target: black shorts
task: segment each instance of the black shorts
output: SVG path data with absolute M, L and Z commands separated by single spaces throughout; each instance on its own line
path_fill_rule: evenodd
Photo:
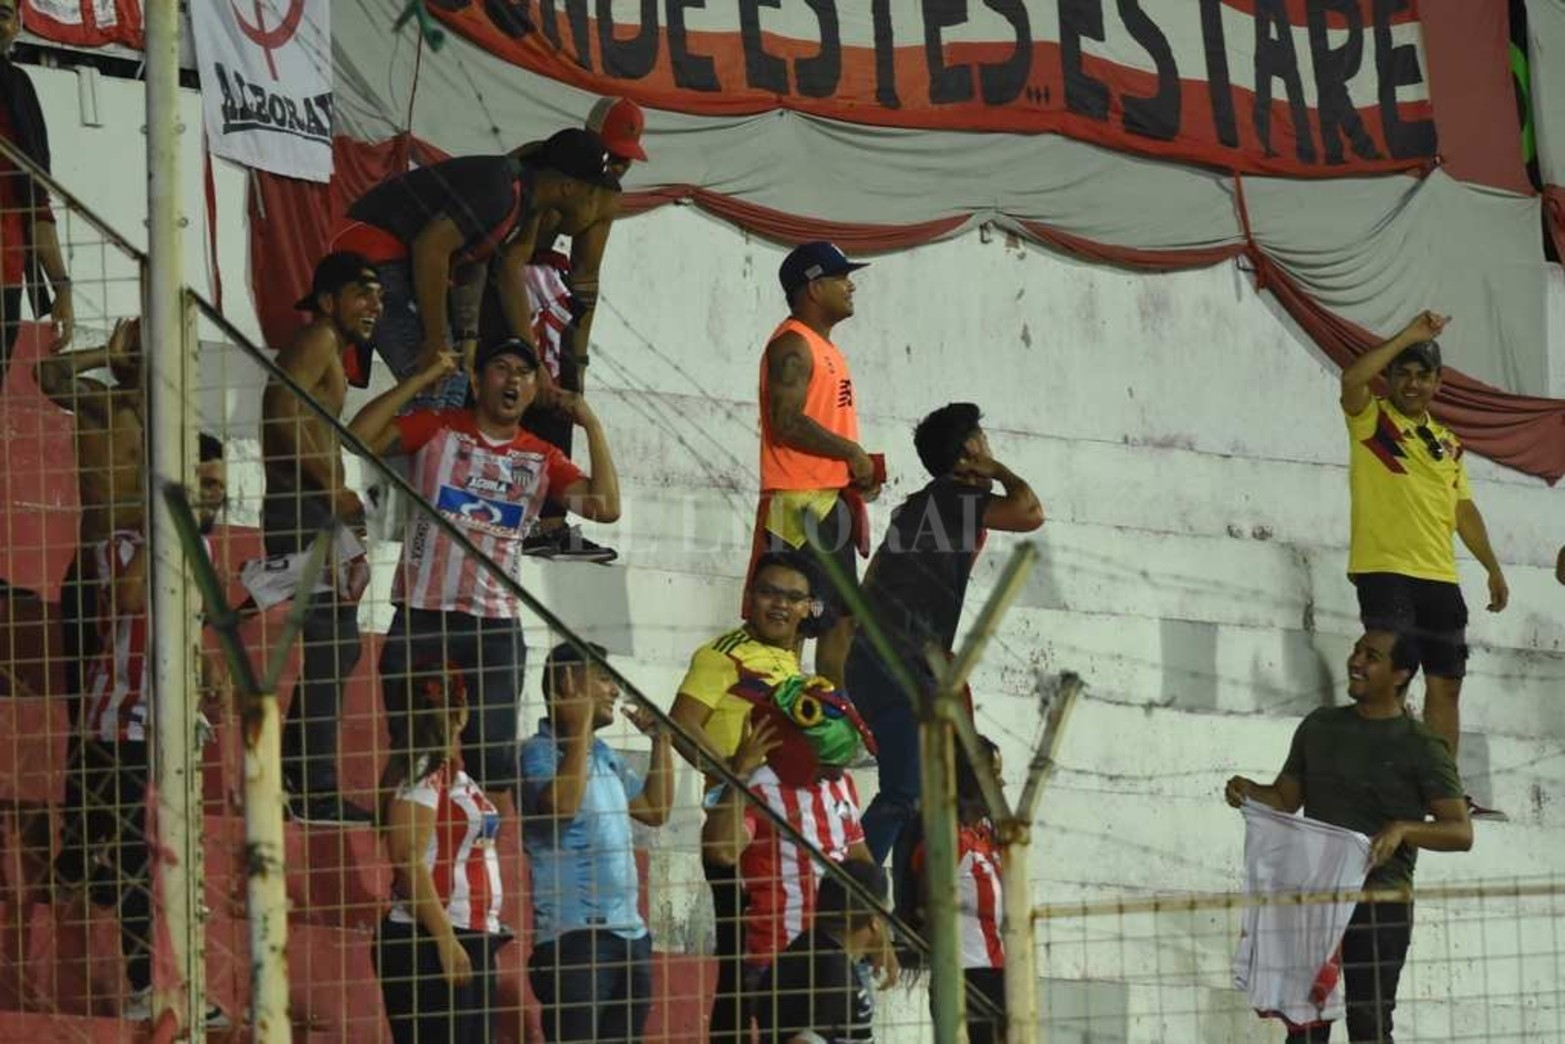
M 748 593 L 756 563 L 762 554 L 769 552 L 796 552 L 816 568 L 812 584 L 821 607 L 821 614 L 806 619 L 800 627 L 800 637 L 815 638 L 832 629 L 838 621 L 853 614 L 821 567 L 809 545 L 794 546 L 765 526 L 770 508 L 770 492 L 762 492 L 758 506 L 750 569 L 747 574 L 745 589 Z M 843 497 L 839 496 L 824 519 L 817 520 L 811 515 L 807 523 L 811 533 L 828 553 L 856 591 L 859 587 L 857 556 L 853 512 Z M 748 615 L 748 599 L 746 595 L 743 614 Z
M 1389 573 L 1362 573 L 1352 577 L 1357 590 L 1361 619 L 1366 628 L 1413 634 L 1420 644 L 1422 665 L 1426 676 L 1459 679 L 1465 675 L 1468 647 L 1465 640 L 1468 612 L 1458 584 L 1424 579 Z

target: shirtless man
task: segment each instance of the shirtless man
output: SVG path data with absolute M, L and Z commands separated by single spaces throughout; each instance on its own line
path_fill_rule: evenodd
M 289 812 L 302 823 L 368 822 L 369 812 L 341 799 L 336 778 L 337 729 L 342 687 L 355 668 L 361 651 L 355 594 L 334 584 L 308 595 L 313 606 L 302 627 L 303 659 L 282 735 L 283 775 L 290 794 Z M 267 555 L 295 554 L 307 549 L 320 529 L 346 526 L 362 533 L 365 512 L 357 495 L 347 486 L 341 449 L 334 428 L 282 383 L 273 380 L 264 391 L 261 432 L 266 482 L 262 524 Z M 313 318 L 278 355 L 277 365 L 335 418 L 343 413 L 348 383 L 344 356 L 367 348 L 382 310 L 381 282 L 375 268 L 360 253 L 338 252 L 325 256 L 316 266 L 310 294 L 297 304 Z
M 33 375 L 44 394 L 74 417 L 77 476 L 80 513 L 77 548 L 93 548 L 118 531 L 142 531 L 143 525 L 144 390 L 141 380 L 142 361 L 139 319 L 123 319 L 117 322 L 106 345 L 92 350 L 54 353 L 37 362 Z M 77 552 L 62 584 L 61 607 L 66 689 L 73 724 L 81 691 L 81 664 L 96 653 L 98 581 L 90 573 L 90 557 Z M 114 381 L 112 385 L 83 374 L 107 368 Z
M 602 260 L 621 199 L 620 190 L 596 186 L 590 196 L 570 211 L 553 208 L 539 212 L 535 229 L 523 228 L 521 238 L 532 253 L 521 271 L 497 265 L 494 280 L 484 272 L 458 286 L 453 293 L 453 314 L 460 330 L 475 330 L 484 342 L 510 336 L 530 337 L 540 357 L 540 393 L 523 419 L 523 427 L 571 456 L 574 423 L 557 404 L 556 388 L 578 394 L 583 391 Z M 585 122 L 586 129 L 598 135 L 608 153 L 608 171 L 617 179 L 623 179 L 635 162 L 649 158 L 639 142 L 645 125 L 642 110 L 630 99 L 607 96 L 594 105 Z M 544 506 L 532 534 L 524 542 L 524 554 L 564 561 L 610 562 L 618 552 L 584 537 L 578 527 L 567 524 L 564 506 L 551 500 Z M 530 331 L 515 330 L 503 306 L 498 280 L 507 274 L 524 282 L 533 313 Z M 531 141 L 511 153 L 520 160 L 536 156 L 545 144 Z M 569 237 L 569 258 L 554 251 L 561 235 Z

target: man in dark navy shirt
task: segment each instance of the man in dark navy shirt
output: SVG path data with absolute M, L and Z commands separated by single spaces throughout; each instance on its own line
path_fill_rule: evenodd
M 951 654 L 973 564 L 989 530 L 1032 532 L 1043 524 L 1043 506 L 1026 482 L 992 457 L 978 407 L 971 403 L 950 403 L 927 416 L 915 430 L 915 447 L 932 480 L 898 507 L 861 587 L 875 618 L 889 634 L 899 658 L 928 694 L 935 684 L 926 656 L 930 647 Z M 904 827 L 918 814 L 920 779 L 918 713 L 862 632 L 850 651 L 846 668 L 847 690 L 873 732 L 878 747 L 879 791 L 863 817 L 867 845 L 877 862 L 897 850 Z M 995 481 L 1002 485 L 1002 495 L 991 492 Z
M 405 379 L 457 343 L 476 341 L 475 330 L 451 330 L 448 292 L 493 257 L 498 263 L 496 278 L 510 335 L 532 343 L 531 305 L 520 273 L 534 252 L 539 225 L 545 215 L 556 215 L 567 226 L 588 222 L 621 187 L 611 168 L 613 157 L 597 134 L 579 128 L 559 131 L 530 156 L 499 155 L 459 157 L 411 170 L 377 185 L 348 208 L 348 223 L 335 235 L 331 249 L 357 251 L 375 265 L 383 283 L 385 311 L 377 331 L 377 348 L 399 379 Z M 466 366 L 433 392 L 437 407 L 460 408 L 466 400 Z M 348 368 L 356 383 L 367 383 L 368 358 L 361 358 L 361 366 Z

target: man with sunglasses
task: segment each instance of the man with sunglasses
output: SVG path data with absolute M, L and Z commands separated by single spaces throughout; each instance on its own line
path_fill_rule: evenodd
M 766 552 L 755 562 L 745 602 L 748 611 L 744 625 L 701 646 L 693 655 L 669 714 L 709 756 L 746 775 L 757 765 L 742 755 L 752 704 L 734 692 L 746 677 L 772 687 L 802 673 L 797 651 L 799 626 L 811 612 L 816 592 L 813 569 L 799 552 Z M 743 895 L 735 858 L 712 860 L 704 846 L 703 868 L 713 895 L 719 973 L 708 1039 L 715 1044 L 728 1044 L 740 1040 L 741 914 Z M 716 776 L 707 774 L 708 808 L 715 806 L 721 794 Z M 762 760 L 768 752 L 766 735 L 755 735 L 747 746 L 759 747 Z M 687 745 L 678 749 L 699 769 L 707 767 Z M 710 821 L 702 836 L 709 847 L 717 843 Z
M 1428 412 L 1441 384 L 1442 360 L 1437 338 L 1450 318 L 1425 310 L 1396 335 L 1364 354 L 1342 373 L 1340 398 L 1350 437 L 1351 540 L 1348 572 L 1357 589 L 1363 624 L 1369 629 L 1416 634 L 1426 677 L 1425 722 L 1456 754 L 1460 732 L 1459 697 L 1468 651 L 1465 636 L 1468 614 L 1459 585 L 1451 536 L 1454 531 L 1488 573 L 1488 611 L 1503 611 L 1509 598 L 1507 584 L 1468 483 L 1460 441 Z M 1374 395 L 1370 386 L 1377 376 L 1383 378 L 1386 395 Z

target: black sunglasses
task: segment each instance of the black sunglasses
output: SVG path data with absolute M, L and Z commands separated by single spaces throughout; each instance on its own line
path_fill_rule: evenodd
M 1438 461 L 1443 460 L 1446 450 L 1427 425 L 1419 425 L 1415 430 L 1425 445 L 1433 460 Z

